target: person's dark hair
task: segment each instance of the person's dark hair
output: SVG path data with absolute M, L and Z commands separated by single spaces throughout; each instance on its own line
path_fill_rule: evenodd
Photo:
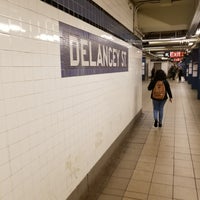
M 165 80 L 167 78 L 166 73 L 162 70 L 160 69 L 156 71 L 155 76 L 155 80 Z

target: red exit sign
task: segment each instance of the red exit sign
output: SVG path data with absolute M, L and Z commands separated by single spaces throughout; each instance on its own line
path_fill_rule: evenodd
M 170 52 L 170 58 L 179 58 L 183 57 L 185 52 L 179 51 L 175 51 L 177 52 Z

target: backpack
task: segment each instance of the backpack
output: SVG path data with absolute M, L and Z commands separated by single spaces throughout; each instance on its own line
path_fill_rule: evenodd
M 152 98 L 158 100 L 163 100 L 165 96 L 166 91 L 165 90 L 165 86 L 163 81 L 159 80 L 158 80 L 155 85 L 152 92 Z

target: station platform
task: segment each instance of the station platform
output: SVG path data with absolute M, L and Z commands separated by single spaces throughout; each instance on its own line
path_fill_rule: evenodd
M 95 190 L 91 191 L 88 200 L 175 200 L 200 200 L 200 102 L 197 98 L 197 91 L 191 89 L 191 85 L 186 82 L 182 83 L 178 83 L 174 81 L 170 81 L 171 88 L 173 95 L 173 101 L 171 104 L 168 100 L 166 104 L 165 103 L 163 124 L 163 128 L 155 128 L 153 125 L 154 121 L 153 118 L 152 103 L 150 97 L 150 93 L 147 89 L 148 82 L 143 82 L 143 104 L 142 115 L 121 147 L 117 156 L 113 159 L 112 163 L 106 173 L 98 183 Z

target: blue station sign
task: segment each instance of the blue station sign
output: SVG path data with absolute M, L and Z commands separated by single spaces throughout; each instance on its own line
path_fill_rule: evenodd
M 96 74 L 106 73 L 123 72 L 128 71 L 128 48 L 124 46 L 118 44 L 108 39 L 92 34 L 88 32 L 61 22 L 59 22 L 60 40 L 61 69 L 61 76 L 64 77 L 78 76 Z

